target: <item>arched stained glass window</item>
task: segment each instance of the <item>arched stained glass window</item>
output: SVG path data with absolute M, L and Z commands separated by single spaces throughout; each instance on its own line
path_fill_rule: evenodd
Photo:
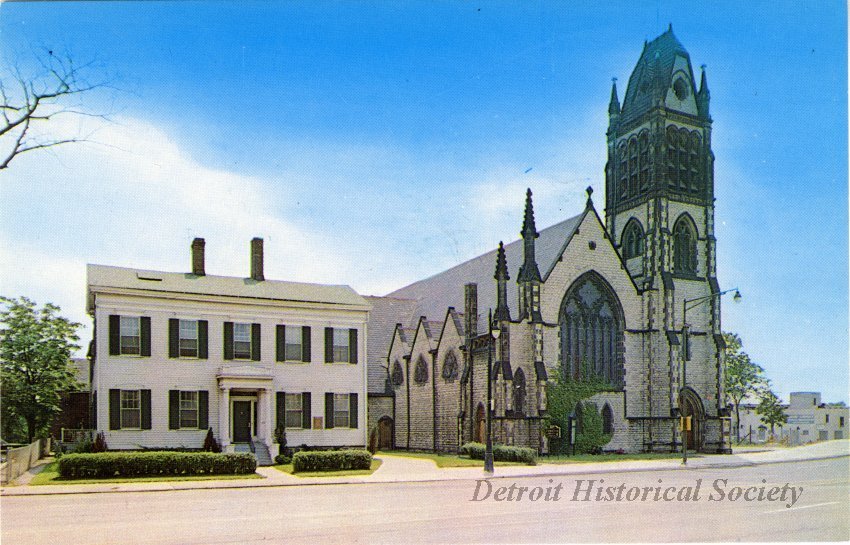
M 638 220 L 632 219 L 627 224 L 624 230 L 621 244 L 622 248 L 623 258 L 627 260 L 644 254 L 644 232 Z
M 602 409 L 602 420 L 603 428 L 602 430 L 604 434 L 613 434 L 613 413 L 610 406 L 607 402 Z
M 616 388 L 622 388 L 624 376 L 623 357 L 622 351 L 624 323 L 621 305 L 610 286 L 600 275 L 592 271 L 582 276 L 574 282 L 563 299 L 560 316 L 561 362 L 564 372 L 576 380 L 592 375 L 598 376 Z
M 420 355 L 416 362 L 414 373 L 414 383 L 421 385 L 427 383 L 428 379 L 428 369 L 427 364 L 423 356 Z
M 513 375 L 513 379 L 512 383 L 513 389 L 513 410 L 516 415 L 525 415 L 526 389 L 526 383 L 524 371 L 520 368 L 517 368 Z
M 391 380 L 392 384 L 396 387 L 403 385 L 404 381 L 404 376 L 402 367 L 399 361 L 397 359 L 393 365 L 391 376 Z
M 448 381 L 456 379 L 458 375 L 458 365 L 457 358 L 454 351 L 449 351 L 444 360 L 442 371 L 442 377 Z
M 674 268 L 674 272 L 678 274 L 692 275 L 697 273 L 697 255 L 696 246 L 697 232 L 692 220 L 686 215 L 682 215 L 675 223 L 673 231 L 673 240 L 674 246 L 673 250 Z

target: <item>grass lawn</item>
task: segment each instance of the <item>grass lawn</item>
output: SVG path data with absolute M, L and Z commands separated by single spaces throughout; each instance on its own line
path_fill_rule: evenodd
M 294 473 L 292 464 L 283 464 L 271 466 L 280 471 L 299 477 L 322 477 L 355 476 L 370 475 L 379 468 L 381 464 L 381 460 L 372 459 L 370 469 L 366 470 L 348 470 L 326 471 L 302 472 Z
M 452 455 L 422 452 L 394 451 L 385 451 L 386 454 L 395 456 L 424 459 L 432 460 L 439 468 L 462 467 L 483 467 L 483 460 L 478 460 L 472 459 L 466 456 Z M 493 464 L 497 466 L 526 465 L 520 462 L 507 462 L 497 461 Z
M 185 476 L 134 477 L 125 477 L 90 479 L 73 479 L 60 477 L 58 471 L 58 462 L 52 462 L 45 467 L 42 471 L 34 476 L 30 483 L 32 485 L 86 484 L 123 483 L 148 482 L 164 482 L 187 481 L 252 479 L 265 478 L 260 475 L 255 473 L 248 475 L 207 475 Z
M 682 459 L 682 453 L 635 453 L 633 454 L 578 454 L 574 456 L 559 455 L 545 456 L 538 457 L 538 463 L 545 464 L 593 463 L 594 462 L 614 462 L 619 461 L 644 460 Z M 689 452 L 687 458 L 698 458 L 704 456 L 700 454 Z

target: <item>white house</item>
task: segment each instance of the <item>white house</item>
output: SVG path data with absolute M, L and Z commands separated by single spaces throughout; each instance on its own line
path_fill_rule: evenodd
M 225 451 L 254 449 L 261 464 L 278 453 L 274 430 L 283 424 L 289 447 L 362 447 L 366 445 L 366 346 L 369 303 L 349 287 L 264 280 L 262 239 L 251 240 L 251 275 L 247 278 L 207 276 L 204 267 L 204 239 L 193 240 L 191 273 L 172 273 L 97 265 L 88 265 L 87 306 L 95 324 L 92 384 L 95 429 L 104 433 L 109 449 L 172 448 L 201 448 L 209 427 Z

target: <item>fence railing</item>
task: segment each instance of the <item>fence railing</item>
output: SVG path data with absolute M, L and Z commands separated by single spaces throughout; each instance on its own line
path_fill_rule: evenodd
M 6 454 L 6 460 L 0 471 L 0 482 L 5 484 L 12 481 L 27 471 L 42 457 L 46 456 L 50 453 L 51 445 L 51 440 L 48 438 L 37 440 L 30 444 L 25 446 L 8 450 Z
M 93 434 L 93 430 L 87 429 L 73 429 L 61 428 L 60 441 L 63 443 L 71 443 L 75 444 L 85 440 L 92 440 Z

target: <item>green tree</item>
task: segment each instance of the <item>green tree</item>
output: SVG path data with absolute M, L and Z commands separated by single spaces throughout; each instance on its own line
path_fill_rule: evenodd
M 60 393 L 76 386 L 75 372 L 71 362 L 71 353 L 80 347 L 76 343 L 79 339 L 76 332 L 80 324 L 71 321 L 59 315 L 60 308 L 50 303 L 39 309 L 35 302 L 25 297 L 14 299 L 0 297 L 3 308 L 0 315 L 0 390 L 5 412 L 10 418 L 23 421 L 26 425 L 27 440 L 32 441 L 37 435 L 45 432 L 60 409 Z
M 783 406 L 782 407 L 781 401 L 771 389 L 768 382 L 761 395 L 760 402 L 757 407 L 756 411 L 760 416 L 763 423 L 770 426 L 771 438 L 773 440 L 776 424 L 783 425 L 787 423 L 788 417 Z
M 757 395 L 761 392 L 765 385 L 764 369 L 756 363 L 752 362 L 748 354 L 742 350 L 742 342 L 739 336 L 733 333 L 722 333 L 726 344 L 725 357 L 726 361 L 725 384 L 726 393 L 732 401 L 734 407 L 736 419 L 736 440 L 740 443 L 740 419 L 739 408 L 742 401 L 750 395 Z

